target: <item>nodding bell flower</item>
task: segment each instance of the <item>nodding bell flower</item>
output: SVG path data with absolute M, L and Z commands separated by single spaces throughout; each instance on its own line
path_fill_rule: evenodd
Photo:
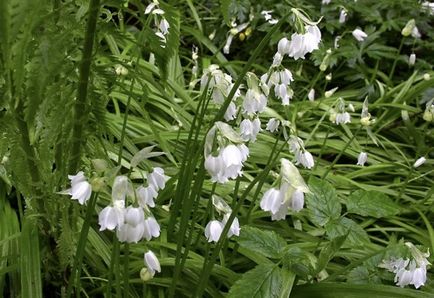
M 223 230 L 224 226 L 225 225 L 221 222 L 217 220 L 211 220 L 207 225 L 205 229 L 205 235 L 209 243 L 210 242 L 216 242 L 219 240 Z
M 243 24 L 236 26 L 236 24 L 232 24 L 235 25 L 229 30 L 227 39 L 224 48 L 223 46 L 223 50 L 224 54 L 229 54 L 230 50 L 230 46 L 234 37 L 235 36 L 242 31 L 248 27 L 249 23 L 243 23 Z
M 413 53 L 409 56 L 409 58 L 408 62 L 410 66 L 413 66 L 415 63 L 416 59 L 416 55 L 417 54 Z
M 305 150 L 304 146 L 304 142 L 298 137 L 294 136 L 290 136 L 289 140 L 288 141 L 290 151 L 295 155 L 296 163 L 296 165 L 301 164 L 306 168 L 310 169 L 314 166 L 314 162 L 312 154 L 306 150 Z
M 150 272 L 153 277 L 155 274 L 155 272 L 161 272 L 161 268 L 160 263 L 158 259 L 154 253 L 150 250 L 144 254 L 144 261 L 146 267 L 147 267 L 149 274 Z
M 160 190 L 165 188 L 165 184 L 168 178 L 168 177 L 164 175 L 164 171 L 163 169 L 159 167 L 155 167 L 152 172 L 147 175 L 147 180 L 149 184 L 149 185 L 153 186 L 156 191 Z
M 364 41 L 367 37 L 368 35 L 363 31 L 359 29 L 356 29 L 352 31 L 352 34 L 356 40 L 360 42 Z
M 341 23 L 341 24 L 345 22 L 346 20 L 347 15 L 347 11 L 345 9 L 341 9 L 339 19 L 339 23 Z
M 71 199 L 74 200 L 78 200 L 78 202 L 82 205 L 83 205 L 88 201 L 90 197 L 92 192 L 92 188 L 91 185 L 86 179 L 83 172 L 81 171 L 74 175 L 68 175 L 68 179 L 70 180 L 71 184 L 71 188 L 64 191 L 60 192 L 60 194 L 66 194 L 71 195 Z
M 266 130 L 270 131 L 272 133 L 278 130 L 280 123 L 280 121 L 279 120 L 275 118 L 270 118 L 266 126 Z
M 319 29 L 316 25 L 306 25 L 305 28 L 305 33 L 303 34 L 296 33 L 292 34 L 290 43 L 286 53 L 289 57 L 293 57 L 296 60 L 300 59 L 298 58 L 305 59 L 305 54 L 310 53 L 319 48 L 319 44 L 321 40 L 321 33 Z
M 224 73 L 220 70 L 218 65 L 212 64 L 206 69 L 205 69 L 201 78 L 201 90 L 204 90 L 206 86 L 211 91 L 211 95 L 214 103 L 220 105 L 224 103 L 225 98 L 229 93 L 233 85 L 232 78 L 230 75 Z M 234 97 L 235 98 L 240 96 L 238 89 Z
M 341 98 L 340 98 L 337 105 L 338 113 L 335 113 L 334 120 L 333 122 L 338 125 L 341 124 L 351 123 L 351 117 L 349 113 L 347 111 L 346 113 L 345 105 L 345 101 Z
M 417 159 L 413 166 L 415 168 L 417 168 L 424 164 L 426 162 L 426 158 L 424 157 L 419 157 L 421 158 Z
M 263 112 L 263 111 L 267 105 L 267 96 L 269 91 L 267 86 L 261 82 L 255 74 L 249 72 L 246 74 L 247 78 L 247 83 L 248 89 L 244 98 L 242 105 L 242 112 L 250 116 Z
M 117 236 L 119 241 L 123 242 L 132 243 L 136 243 L 140 241 L 143 237 L 144 231 L 144 213 L 142 208 L 129 206 L 125 211 L 125 215 L 124 222 L 118 227 L 117 232 Z
M 413 285 L 417 289 L 422 286 L 426 283 L 427 266 L 431 264 L 429 262 L 427 259 L 429 256 L 429 252 L 423 253 L 410 242 L 406 242 L 405 245 L 408 249 L 412 258 L 405 258 L 407 259 L 399 258 L 393 258 L 388 260 L 384 260 L 378 267 L 384 268 L 391 272 L 396 274 L 395 275 L 394 281 L 397 286 L 403 287 L 407 285 Z
M 157 17 L 155 20 L 155 25 L 157 28 L 157 30 L 155 34 L 159 37 L 162 43 L 166 43 L 166 36 L 169 32 L 170 25 L 166 19 L 164 17 L 165 12 L 159 6 L 159 1 L 155 0 L 145 8 L 145 14 L 152 14 Z M 166 46 L 162 45 L 163 49 Z
M 314 101 L 315 99 L 315 89 L 312 88 L 312 90 L 311 88 L 308 94 L 308 97 L 309 101 Z
M 144 238 L 149 241 L 150 240 L 154 237 L 155 238 L 159 237 L 160 235 L 160 226 L 154 217 L 150 216 L 143 221 L 144 229 L 143 234 L 143 238 Z
M 84 205 L 89 199 L 91 195 L 92 190 L 92 186 L 87 180 L 82 171 L 81 171 L 74 175 L 68 175 L 68 179 L 70 180 L 71 186 L 69 189 L 59 192 L 59 194 L 64 194 L 71 195 L 71 199 L 74 200 L 78 200 L 78 202 L 82 205 Z
M 145 208 L 145 206 L 149 206 L 150 208 L 154 208 L 155 204 L 154 199 L 158 196 L 158 192 L 157 191 L 154 187 L 153 185 L 148 185 L 147 187 L 139 186 L 136 190 L 136 196 L 138 200 L 138 204 L 143 208 Z
M 360 122 L 363 126 L 367 127 L 374 123 L 375 123 L 375 119 L 372 119 L 371 121 L 371 114 L 369 113 L 368 106 L 368 99 L 366 98 L 363 103 L 362 109 Z
M 124 223 L 125 217 L 125 202 L 122 200 L 116 200 L 113 202 L 113 206 L 108 206 L 103 209 L 99 214 L 99 219 L 100 231 L 106 230 L 113 230 L 117 227 L 120 227 Z
M 239 236 L 240 231 L 240 227 L 238 218 L 236 217 L 235 217 L 228 231 L 227 237 L 229 238 L 234 235 L 237 236 Z M 224 216 L 222 221 L 223 227 L 226 225 L 231 215 L 231 213 L 226 213 Z
M 271 220 L 281 220 L 285 218 L 289 210 L 296 212 L 298 212 L 304 207 L 304 193 L 308 192 L 309 190 L 303 179 L 294 165 L 289 161 L 285 159 L 281 159 L 281 172 L 278 179 L 280 179 L 280 188 L 272 188 L 266 191 L 261 199 L 260 206 L 262 210 L 271 212 Z
M 249 119 L 244 119 L 240 124 L 240 135 L 243 139 L 244 141 L 248 141 L 255 142 L 258 134 L 261 130 L 261 123 L 258 117 L 256 117 L 253 121 Z
M 294 92 L 289 86 L 293 79 L 292 73 L 288 69 L 284 69 L 279 71 L 275 71 L 271 73 L 270 77 L 268 77 L 268 74 L 264 74 L 261 78 L 261 82 L 266 85 L 270 88 L 274 85 L 274 92 L 277 98 L 281 99 L 283 105 L 289 105 L 289 101 L 293 96 Z
M 357 165 L 364 166 L 365 162 L 366 164 L 367 158 L 367 153 L 365 152 L 360 152 L 360 155 L 359 153 L 358 158 Z

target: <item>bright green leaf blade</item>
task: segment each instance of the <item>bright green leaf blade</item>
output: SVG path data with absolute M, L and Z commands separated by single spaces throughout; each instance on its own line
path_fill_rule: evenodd
M 285 283 L 294 279 L 294 275 L 288 276 L 288 272 L 284 271 L 274 264 L 261 264 L 243 275 L 243 277 L 235 283 L 229 291 L 228 298 L 249 297 L 267 298 L 270 297 L 284 297 L 283 293 L 289 294 L 288 288 L 293 288 L 291 282 L 290 287 L 288 287 Z
M 350 195 L 345 202 L 348 212 L 358 214 L 364 216 L 370 216 L 378 218 L 396 215 L 400 211 L 400 207 L 384 194 L 376 191 L 372 191 L 358 190 Z
M 323 226 L 329 221 L 334 219 L 338 219 L 341 213 L 341 205 L 337 197 L 336 191 L 331 184 L 316 177 L 312 177 L 309 181 L 309 188 L 311 192 L 306 195 L 306 201 L 310 219 L 313 223 L 319 226 Z
M 247 226 L 242 228 L 240 235 L 237 239 L 237 241 L 241 247 L 248 249 L 269 258 L 279 258 L 283 252 L 286 246 L 285 240 L 273 231 L 263 231 L 257 228 Z
M 352 220 L 345 217 L 343 217 L 338 220 L 334 220 L 327 223 L 325 227 L 326 228 L 327 236 L 331 239 L 335 239 L 338 237 L 348 234 L 347 238 L 345 242 L 346 246 L 359 246 L 365 243 L 369 243 L 369 237 L 365 230 L 358 225 L 357 223 Z
M 366 285 L 359 285 L 340 283 L 319 283 L 316 284 L 294 287 L 291 298 L 309 298 L 313 297 L 318 298 L 367 298 L 365 297 L 376 298 L 433 298 L 432 294 L 426 293 L 421 291 L 401 288 L 392 286 L 378 285 L 374 285 L 370 284 Z

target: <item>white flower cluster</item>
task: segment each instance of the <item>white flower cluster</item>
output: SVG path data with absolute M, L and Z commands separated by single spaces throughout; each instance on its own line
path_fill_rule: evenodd
M 289 160 L 282 158 L 281 161 L 281 169 L 279 177 L 277 180 L 278 187 L 274 187 L 266 191 L 261 199 L 260 206 L 262 210 L 271 212 L 271 220 L 280 220 L 285 219 L 286 215 L 290 209 L 297 212 L 304 208 L 304 193 L 310 192 L 298 170 Z
M 107 230 L 116 230 L 116 234 L 120 242 L 136 243 L 143 239 L 150 240 L 154 237 L 159 237 L 160 233 L 160 226 L 152 214 L 149 208 L 155 207 L 154 198 L 156 198 L 159 190 L 164 188 L 168 177 L 164 175 L 164 169 L 156 167 L 147 176 L 148 187 L 140 186 L 134 191 L 131 183 L 126 176 L 117 176 L 114 181 L 112 188 L 112 204 L 104 208 L 99 214 L 99 219 L 100 231 Z M 137 199 L 138 206 L 131 206 L 126 207 L 127 198 Z
M 274 85 L 274 93 L 276 97 L 282 100 L 282 105 L 289 105 L 290 98 L 292 99 L 294 92 L 290 87 L 290 83 L 294 80 L 291 71 L 285 68 L 281 70 L 274 71 L 273 69 L 269 77 L 268 72 L 261 77 L 261 82 L 266 85 L 270 90 Z
M 294 136 L 290 136 L 289 140 L 288 141 L 290 151 L 295 155 L 296 161 L 296 165 L 301 164 L 306 168 L 311 169 L 314 165 L 314 160 L 312 154 L 305 149 L 304 146 L 304 142 L 298 137 Z
M 406 259 L 400 258 L 396 259 L 384 260 L 379 266 L 386 269 L 391 272 L 395 274 L 394 282 L 395 282 L 397 286 L 403 287 L 407 285 L 413 285 L 417 289 L 422 286 L 426 284 L 427 265 L 431 265 L 427 259 L 429 256 L 429 252 L 423 253 L 418 249 L 410 242 L 406 242 L 405 245 L 410 249 L 411 259 L 407 258 Z
M 228 221 L 231 215 L 232 210 L 226 202 L 221 198 L 217 196 L 213 195 L 212 200 L 213 200 L 213 204 L 215 208 L 219 213 L 223 214 L 223 217 L 221 221 L 217 220 L 211 220 L 205 228 L 205 236 L 209 242 L 217 242 L 220 238 L 224 228 Z M 227 236 L 229 238 L 234 235 L 239 237 L 240 229 L 239 222 L 237 217 L 235 217 L 228 231 Z
M 333 109 L 331 109 L 330 116 L 330 121 L 333 122 L 338 125 L 340 124 L 344 124 L 351 123 L 351 118 L 350 114 L 346 111 L 346 106 L 345 101 L 341 98 L 339 98 L 338 101 L 337 108 L 338 112 L 337 112 Z M 350 109 L 355 109 L 351 107 L 353 106 L 349 106 Z
M 229 74 L 223 73 L 219 66 L 215 64 L 211 64 L 208 68 L 204 70 L 203 74 L 200 81 L 201 83 L 201 90 L 204 90 L 206 88 L 211 92 L 211 96 L 215 104 L 219 106 L 223 104 L 225 99 L 228 95 L 233 86 L 232 78 Z M 225 113 L 224 117 L 227 122 L 236 118 L 237 109 L 234 100 L 241 96 L 240 92 L 241 91 L 237 90 L 232 101 L 229 105 Z
M 169 30 L 170 26 L 169 23 L 164 16 L 165 12 L 159 7 L 159 3 L 158 0 L 153 0 L 153 2 L 148 5 L 145 10 L 145 14 L 151 14 L 155 16 L 156 16 L 155 22 L 156 28 L 157 26 L 156 36 L 160 38 L 161 42 L 164 44 L 167 42 L 166 36 L 169 34 Z M 160 45 L 162 46 L 161 47 L 165 48 L 165 45 Z
M 278 46 L 278 52 L 276 53 L 274 58 L 276 62 L 282 59 L 286 55 L 292 57 L 296 60 L 300 59 L 305 59 L 305 55 L 308 53 L 311 53 L 319 48 L 319 44 L 321 40 L 321 33 L 319 29 L 316 25 L 306 25 L 304 28 L 305 33 L 293 33 L 290 40 L 283 38 L 279 41 Z

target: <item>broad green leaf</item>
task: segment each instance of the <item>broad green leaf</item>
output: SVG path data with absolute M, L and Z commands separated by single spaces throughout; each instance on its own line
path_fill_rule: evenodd
M 318 273 L 324 269 L 335 254 L 338 251 L 345 241 L 348 235 L 349 234 L 344 234 L 346 235 L 336 237 L 325 246 L 321 251 L 319 256 L 316 270 L 317 272 Z
M 392 201 L 389 197 L 382 193 L 375 191 L 357 190 L 349 196 L 345 202 L 348 212 L 358 214 L 364 216 L 371 216 L 377 218 L 391 216 L 396 215 L 400 210 L 399 205 Z
M 276 264 L 261 264 L 244 274 L 242 278 L 235 283 L 231 288 L 227 297 L 229 298 L 248 297 L 268 298 L 269 297 L 289 297 L 294 279 L 295 276 L 289 272 L 282 269 Z
M 241 229 L 240 235 L 237 239 L 237 241 L 241 247 L 245 248 L 250 250 L 261 254 L 266 257 L 271 258 L 279 258 L 284 251 L 286 246 L 286 243 L 284 239 L 273 231 L 263 231 L 257 228 L 246 226 Z
M 336 191 L 331 184 L 316 177 L 312 177 L 309 181 L 309 188 L 311 192 L 306 194 L 306 201 L 310 219 L 313 223 L 319 226 L 323 226 L 333 219 L 338 219 L 341 213 L 341 205 L 337 197 Z
M 345 242 L 347 246 L 360 246 L 370 241 L 367 233 L 357 223 L 352 220 L 345 217 L 339 218 L 341 219 L 331 221 L 326 224 L 325 228 L 329 239 L 335 239 L 341 236 L 347 235 L 348 234 L 347 238 Z
M 347 282 L 355 284 L 377 284 L 381 283 L 381 279 L 377 276 L 372 274 L 368 269 L 366 266 L 359 266 L 351 270 L 347 276 Z
M 393 286 L 379 285 L 367 284 L 359 285 L 343 283 L 318 283 L 314 284 L 299 286 L 293 288 L 293 292 L 290 298 L 313 298 L 311 297 L 320 298 L 364 298 L 368 297 L 383 298 L 432 298 L 432 294 L 430 293 L 423 292 L 419 290 L 406 289 Z

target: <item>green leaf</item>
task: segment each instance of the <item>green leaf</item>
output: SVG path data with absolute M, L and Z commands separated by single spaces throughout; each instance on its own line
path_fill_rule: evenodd
M 317 268 L 317 273 L 318 273 L 324 269 L 335 254 L 344 243 L 347 238 L 348 234 L 344 234 L 346 235 L 336 237 L 325 246 L 321 251 L 318 259 Z
M 231 0 L 220 0 L 220 7 L 223 18 L 227 26 L 231 26 L 230 25 L 229 9 L 231 2 Z
M 309 180 L 309 188 L 311 192 L 306 195 L 306 202 L 310 220 L 315 224 L 319 226 L 323 226 L 333 219 L 338 219 L 341 213 L 341 205 L 337 197 L 336 191 L 331 184 L 327 182 L 315 177 L 311 177 Z
M 381 283 L 381 279 L 377 276 L 369 272 L 368 268 L 365 267 L 367 266 L 358 266 L 350 271 L 348 274 L 347 278 L 347 282 L 355 284 L 377 284 Z
M 329 222 L 325 227 L 329 239 L 335 239 L 341 236 L 348 235 L 345 244 L 349 246 L 360 246 L 364 243 L 369 243 L 369 237 L 367 233 L 357 223 L 352 220 L 345 217 L 343 217 L 338 220 L 334 220 Z
M 42 297 L 42 285 L 40 261 L 39 237 L 37 227 L 35 224 L 28 219 L 26 219 L 23 226 L 21 237 L 21 253 L 20 257 L 21 271 L 21 285 L 22 297 Z
M 276 297 L 289 297 L 295 276 L 291 273 L 280 268 L 275 264 L 261 264 L 244 274 L 242 278 L 237 281 L 231 288 L 228 294 L 227 298 L 246 297 L 256 297 L 261 298 Z
M 406 289 L 393 286 L 379 285 L 367 284 L 359 285 L 343 283 L 318 283 L 294 287 L 291 298 L 309 298 L 313 297 L 318 298 L 364 298 L 368 297 L 383 298 L 427 298 L 432 297 L 432 294 L 416 290 Z
M 348 197 L 345 203 L 347 207 L 348 212 L 358 214 L 364 216 L 371 216 L 376 218 L 392 216 L 397 214 L 400 210 L 399 205 L 394 202 L 386 195 L 382 193 L 377 191 L 373 191 L 357 190 Z
M 279 258 L 282 254 L 286 248 L 286 244 L 285 240 L 273 231 L 263 231 L 257 228 L 246 226 L 241 229 L 240 235 L 237 239 L 237 241 L 241 247 L 245 248 L 263 255 L 264 256 L 270 258 Z

